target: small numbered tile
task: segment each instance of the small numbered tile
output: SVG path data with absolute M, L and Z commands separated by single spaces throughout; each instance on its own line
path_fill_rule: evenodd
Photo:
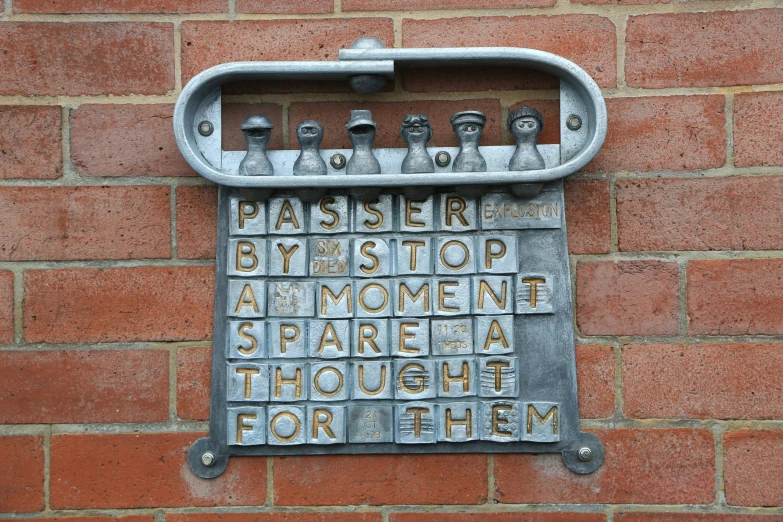
M 520 418 L 519 403 L 515 401 L 493 401 L 481 403 L 481 440 L 485 440 L 499 442 L 507 442 L 518 441 L 520 437 Z
M 549 402 L 527 402 L 523 401 L 521 404 L 522 414 L 522 433 L 521 440 L 525 441 L 540 442 L 556 442 L 560 440 L 560 434 L 561 430 L 559 414 L 559 403 Z
M 269 400 L 269 369 L 267 365 L 263 364 L 239 363 L 227 364 L 227 388 L 226 392 L 227 400 L 233 402 L 265 402 Z
M 428 319 L 393 319 L 390 321 L 391 339 L 391 352 L 392 356 L 405 357 L 422 357 L 430 355 L 430 324 Z
M 412 402 L 395 405 L 396 414 L 395 418 L 396 422 L 395 429 L 395 442 L 404 444 L 420 444 L 433 443 L 437 442 L 436 426 L 435 419 L 435 404 L 424 402 Z
M 307 415 L 308 421 L 307 436 L 308 438 L 307 443 L 314 444 L 341 444 L 346 442 L 346 407 L 333 405 L 321 404 L 312 404 L 307 406 Z
M 381 361 L 357 361 L 351 363 L 351 378 L 348 380 L 351 387 L 351 399 L 390 399 L 394 396 L 392 380 L 393 378 L 393 369 L 390 361 Z
M 265 444 L 266 440 L 266 420 L 265 409 L 262 407 L 254 407 L 247 406 L 243 407 L 233 407 L 227 408 L 227 444 L 231 446 L 248 446 Z
M 227 315 L 232 317 L 249 318 L 264 318 L 266 314 L 265 282 L 261 281 L 237 280 L 232 279 L 228 281 L 228 292 Z
M 309 388 L 308 383 L 308 367 L 306 363 L 278 363 L 269 365 L 270 393 L 270 400 L 273 402 L 281 402 L 302 401 L 307 400 Z
M 425 199 L 413 199 L 399 196 L 398 203 L 399 230 L 402 232 L 432 232 L 434 229 L 434 198 L 431 196 Z
M 437 238 L 435 249 L 436 257 L 435 269 L 436 274 L 447 275 L 459 275 L 472 274 L 476 272 L 475 266 L 476 260 L 474 257 L 474 242 L 472 237 L 468 236 L 447 236 Z
M 391 280 L 385 279 L 378 280 L 360 280 L 354 282 L 354 291 L 356 295 L 355 304 L 355 317 L 360 318 L 377 318 L 390 317 L 392 313 L 392 299 L 391 292 L 392 284 Z
M 268 296 L 267 313 L 268 317 L 314 317 L 315 282 L 311 281 L 303 281 L 291 280 L 289 281 L 267 281 L 267 288 Z
M 306 228 L 307 224 L 305 220 L 304 206 L 301 200 L 293 197 L 271 198 L 267 202 L 269 210 L 269 234 L 284 235 L 288 235 L 303 234 L 307 232 Z
M 396 240 L 396 273 L 399 275 L 432 275 L 434 272 L 432 249 L 433 240 L 429 237 L 423 236 L 404 236 Z
M 510 276 L 502 276 L 485 275 L 481 276 L 473 276 L 473 283 L 474 295 L 473 304 L 473 313 L 479 315 L 506 314 L 513 314 L 514 310 L 514 301 L 513 278 Z
M 375 406 L 349 405 L 347 423 L 348 441 L 351 443 L 381 443 L 394 441 L 394 437 L 393 406 Z
M 312 238 L 308 240 L 309 250 L 309 272 L 311 276 L 324 277 L 341 277 L 350 275 L 350 239 L 346 238 Z
M 433 287 L 434 315 L 442 316 L 465 315 L 470 314 L 471 304 L 471 293 L 470 278 L 465 277 L 463 278 L 441 278 L 433 279 Z
M 350 321 L 346 320 L 340 320 L 328 321 L 318 320 L 309 322 L 309 357 L 325 359 L 346 358 L 350 356 L 351 352 L 351 334 Z
M 267 275 L 267 263 L 266 240 L 255 238 L 242 238 L 228 240 L 228 251 L 227 272 L 229 276 L 252 277 Z
M 477 381 L 476 360 L 472 357 L 460 357 L 455 358 L 440 359 L 436 360 L 439 384 L 437 390 L 439 397 L 465 397 L 477 395 Z
M 356 277 L 368 278 L 372 278 L 391 275 L 391 267 L 392 261 L 390 245 L 388 241 L 384 239 L 369 237 L 361 239 L 354 239 L 353 244 L 352 275 Z
M 353 290 L 353 281 L 341 279 L 339 280 L 320 280 L 317 282 L 316 299 L 316 307 L 317 317 L 322 318 L 334 319 L 339 318 L 350 318 L 354 316 Z
M 337 195 L 324 197 L 317 203 L 310 205 L 310 232 L 314 234 L 332 234 L 348 232 L 350 223 L 349 218 L 349 207 L 348 196 L 341 196 Z
M 479 357 L 479 377 L 480 383 L 479 396 L 484 397 L 516 397 L 518 393 L 518 358 L 514 357 L 489 356 L 491 357 Z
M 436 361 L 432 360 L 403 360 L 394 360 L 394 372 L 395 398 L 403 400 L 411 400 L 430 399 L 435 397 L 437 393 L 437 384 Z
M 354 228 L 357 233 L 370 233 L 391 232 L 393 229 L 393 196 L 386 194 L 381 194 L 375 199 L 366 201 L 354 200 L 355 210 L 354 214 L 355 218 L 355 224 Z
M 478 355 L 510 354 L 514 352 L 514 344 L 515 340 L 514 329 L 514 315 L 502 315 L 500 316 L 482 316 L 474 318 L 476 335 L 475 338 L 475 353 Z
M 462 197 L 455 194 L 442 194 L 440 197 L 440 229 L 446 231 L 465 231 L 477 229 L 476 200 Z
M 473 324 L 471 318 L 458 318 L 454 319 L 435 319 L 431 320 L 431 342 L 433 355 L 447 355 L 445 356 L 472 354 L 474 342 L 473 337 Z
M 355 357 L 367 358 L 382 357 L 388 357 L 390 354 L 389 321 L 385 319 L 363 319 L 352 321 L 352 330 L 353 328 L 351 347 L 352 351 L 351 355 Z
M 269 445 L 295 445 L 304 444 L 307 438 L 306 433 L 307 422 L 305 412 L 305 408 L 302 406 L 284 405 L 286 406 L 267 406 L 268 426 L 267 440 Z
M 238 195 L 230 197 L 229 204 L 230 223 L 229 227 L 231 235 L 241 235 L 245 236 L 262 235 L 267 234 L 266 219 L 266 207 L 265 202 L 249 200 Z
M 478 273 L 506 274 L 516 274 L 519 270 L 519 264 L 517 252 L 517 236 L 503 235 L 487 235 L 485 236 L 477 236 L 476 240 L 478 261 Z
M 310 400 L 317 401 L 339 401 L 346 400 L 349 396 L 349 390 L 347 385 L 348 371 L 348 362 L 335 361 L 326 363 L 310 363 L 310 374 L 312 377 L 310 381 Z
M 437 405 L 437 420 L 438 442 L 465 442 L 479 439 L 480 435 L 478 424 L 480 415 L 478 402 L 445 402 Z
M 308 254 L 307 243 L 305 239 L 298 239 L 283 237 L 269 240 L 269 275 L 280 277 L 305 277 L 308 275 L 307 255 Z
M 516 276 L 516 314 L 540 314 L 553 313 L 554 277 L 550 275 L 543 274 L 529 273 Z
M 267 357 L 267 342 L 265 336 L 265 332 L 266 322 L 257 320 L 252 321 L 246 320 L 232 320 L 228 322 L 227 332 L 228 338 L 227 353 L 227 357 L 231 359 L 261 359 Z
M 394 311 L 394 316 L 399 317 L 422 317 L 432 315 L 433 304 L 432 299 L 432 281 L 428 278 L 403 278 L 403 279 L 393 279 Z
M 288 319 L 286 320 L 270 320 L 267 322 L 268 328 L 268 336 L 269 356 L 272 358 L 303 358 L 307 356 L 307 321 L 298 319 Z

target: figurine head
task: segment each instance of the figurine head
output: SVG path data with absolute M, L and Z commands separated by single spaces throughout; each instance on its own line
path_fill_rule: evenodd
M 351 110 L 351 120 L 345 125 L 349 132 L 349 136 L 353 144 L 361 144 L 365 145 L 369 143 L 371 144 L 375 137 L 376 128 L 376 124 L 372 119 L 370 110 Z
M 416 142 L 421 143 L 426 143 L 432 138 L 433 130 L 427 114 L 409 114 L 404 116 L 400 132 L 401 136 L 406 143 Z
M 246 139 L 251 138 L 255 138 L 254 141 L 264 143 L 268 142 L 271 135 L 271 129 L 275 128 L 270 120 L 264 115 L 251 115 L 243 121 L 240 127 L 244 134 Z
M 450 120 L 453 130 L 457 135 L 461 143 L 478 143 L 486 122 L 486 116 L 482 113 L 478 111 L 464 111 L 453 114 Z
M 518 142 L 525 141 L 532 141 L 534 144 L 538 136 L 543 129 L 544 122 L 541 113 L 535 109 L 524 106 L 509 113 L 507 121 L 507 126 L 509 130 Z
M 323 139 L 324 133 L 323 127 L 317 122 L 313 120 L 307 120 L 299 123 L 297 127 L 297 139 L 302 147 L 311 147 L 315 148 L 319 147 Z

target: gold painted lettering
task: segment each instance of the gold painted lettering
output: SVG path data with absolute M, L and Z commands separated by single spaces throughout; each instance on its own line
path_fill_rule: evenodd
M 244 375 L 244 399 L 251 399 L 252 385 L 252 376 L 260 374 L 260 370 L 252 368 L 237 368 L 236 371 L 237 374 Z
M 512 407 L 508 405 L 492 405 L 491 426 L 491 431 L 493 436 L 511 437 L 513 434 L 510 432 L 505 430 L 501 430 L 499 426 L 500 422 L 499 414 L 503 411 L 507 411 L 512 409 Z
M 256 255 L 256 246 L 251 242 L 241 241 L 237 243 L 236 256 L 236 270 L 240 272 L 253 272 L 258 266 L 259 261 Z M 243 267 L 242 261 L 246 259 L 251 260 L 251 267 Z
M 333 347 L 337 349 L 337 351 L 343 351 L 342 345 L 331 322 L 327 322 L 323 333 L 321 337 L 319 346 L 318 353 L 322 353 L 327 347 Z
M 440 259 L 442 264 L 452 270 L 456 271 L 465 267 L 468 263 L 470 259 L 470 249 L 463 243 L 456 240 L 447 241 L 441 248 L 440 253 Z M 463 261 L 458 265 L 453 265 L 447 261 L 445 254 L 446 250 L 453 246 L 459 246 L 463 250 L 464 256 Z
M 405 373 L 410 369 L 414 369 L 422 372 L 426 369 L 421 365 L 417 363 L 410 363 L 403 367 L 398 376 L 398 383 L 401 389 L 402 389 L 408 393 L 415 394 L 420 393 L 424 391 L 425 383 L 425 377 L 421 375 L 414 375 L 410 378 L 417 383 L 417 387 L 409 387 L 405 382 Z
M 313 410 L 312 435 L 313 440 L 318 438 L 318 430 L 322 429 L 330 439 L 335 439 L 336 437 L 330 426 L 333 419 L 333 415 L 329 410 L 321 409 Z M 325 420 L 321 422 L 320 417 L 324 416 Z
M 280 231 L 282 224 L 289 224 L 293 225 L 296 230 L 300 228 L 299 222 L 296 216 L 292 205 L 288 199 L 285 199 L 281 207 L 276 224 L 275 229 Z
M 290 412 L 282 411 L 273 417 L 270 423 L 270 430 L 273 436 L 279 441 L 285 443 L 293 441 L 299 435 L 301 428 L 301 424 L 297 416 Z M 290 436 L 284 437 L 278 434 L 276 427 L 277 421 L 282 418 L 289 418 L 294 424 L 295 429 Z
M 485 351 L 490 349 L 491 345 L 500 343 L 504 349 L 510 348 L 504 333 L 500 325 L 497 320 L 493 320 L 489 328 L 487 336 L 485 340 L 484 347 Z
M 405 322 L 399 324 L 399 343 L 398 348 L 399 352 L 406 353 L 417 354 L 420 350 L 416 348 L 407 347 L 406 340 L 415 340 L 417 334 L 413 333 L 408 333 L 408 328 L 415 328 L 419 326 L 420 322 Z
M 445 301 L 448 298 L 454 298 L 457 296 L 452 292 L 447 292 L 446 289 L 448 287 L 456 287 L 460 284 L 456 281 L 440 281 L 438 284 L 438 306 L 441 311 L 458 312 L 460 308 L 454 307 L 450 307 L 446 306 Z
M 248 341 L 252 344 L 249 348 L 245 348 L 241 346 L 237 347 L 238 352 L 244 355 L 252 355 L 256 351 L 258 347 L 258 343 L 256 339 L 253 335 L 246 333 L 246 329 L 247 330 L 253 327 L 253 323 L 249 322 L 244 322 L 239 325 L 237 331 L 238 336 L 244 340 Z
M 288 344 L 293 343 L 299 340 L 301 332 L 299 326 L 292 324 L 280 324 L 280 350 L 281 354 L 286 352 Z
M 322 285 L 321 290 L 321 315 L 327 315 L 327 298 L 328 296 L 336 307 L 343 298 L 346 298 L 347 302 L 347 311 L 349 314 L 353 312 L 351 293 L 351 285 L 346 284 L 343 289 L 338 295 L 333 294 L 330 288 L 326 285 Z
M 409 262 L 409 271 L 415 271 L 417 267 L 417 252 L 419 247 L 424 247 L 426 243 L 424 241 L 412 240 L 405 240 L 407 241 L 402 241 L 402 245 L 408 247 L 410 251 Z
M 275 377 L 275 398 L 281 398 L 282 388 L 283 385 L 295 385 L 295 398 L 300 398 L 302 389 L 302 372 L 300 368 L 295 368 L 295 377 L 292 379 L 284 379 L 282 376 L 282 368 L 276 368 Z
M 236 444 L 242 444 L 243 438 L 243 432 L 248 431 L 252 431 L 253 427 L 249 425 L 245 424 L 245 421 L 250 421 L 257 420 L 257 414 L 238 414 L 236 424 Z
M 363 324 L 359 326 L 358 353 L 364 354 L 365 343 L 367 343 L 374 352 L 381 353 L 375 341 L 378 334 L 378 330 L 374 325 L 368 324 Z M 368 335 L 364 334 L 367 330 L 371 333 Z
M 293 255 L 298 249 L 300 245 L 294 244 L 287 251 L 283 244 L 279 243 L 278 242 L 277 247 L 282 257 L 283 263 L 283 273 L 288 275 L 290 267 L 290 260 Z
M 372 241 L 368 241 L 363 243 L 360 249 L 361 254 L 365 257 L 372 260 L 373 264 L 371 266 L 367 266 L 364 264 L 360 264 L 360 270 L 366 274 L 372 274 L 378 270 L 379 266 L 379 258 L 369 250 L 374 248 L 378 245 Z
M 423 414 L 429 413 L 429 408 L 414 407 L 410 407 L 405 410 L 406 414 L 412 414 L 414 418 L 414 438 L 420 438 L 421 433 L 422 417 Z
M 423 283 L 420 289 L 415 294 L 408 288 L 406 284 L 401 282 L 399 287 L 398 304 L 398 311 L 402 313 L 405 311 L 405 296 L 407 296 L 413 304 L 421 298 L 423 298 L 423 309 L 426 313 L 430 311 L 430 300 L 429 283 Z
M 240 201 L 238 204 L 238 221 L 239 229 L 243 229 L 246 220 L 249 220 L 257 217 L 259 210 L 258 206 L 255 202 L 247 201 Z
M 371 201 L 366 201 L 363 203 L 363 207 L 366 212 L 375 216 L 376 220 L 373 222 L 366 220 L 364 222 L 365 227 L 373 230 L 380 228 L 383 224 L 384 218 L 381 212 L 370 205 L 379 203 L 379 199 L 377 198 Z
M 339 226 L 340 221 L 340 217 L 338 213 L 332 209 L 327 206 L 334 204 L 336 200 L 332 197 L 325 197 L 320 202 L 320 209 L 323 213 L 328 215 L 332 218 L 330 222 L 325 221 L 321 221 L 320 224 L 324 229 L 328 230 L 332 230 Z
M 469 223 L 463 214 L 467 207 L 465 200 L 459 196 L 446 197 L 446 212 L 445 221 L 447 226 L 452 226 L 452 220 L 455 216 L 463 226 L 468 226 Z
M 486 363 L 487 367 L 493 368 L 495 373 L 494 376 L 494 387 L 496 392 L 500 392 L 502 388 L 502 368 L 510 367 L 510 363 L 503 361 L 490 361 Z
M 413 206 L 413 203 L 424 203 L 424 200 L 412 200 L 406 199 L 406 203 L 405 222 L 406 226 L 411 227 L 424 227 L 426 223 L 413 220 L 413 215 L 422 213 L 420 207 Z
M 365 312 L 370 313 L 378 313 L 386 307 L 389 301 L 389 296 L 388 291 L 384 287 L 377 283 L 372 283 L 365 286 L 360 292 L 358 298 L 358 303 Z M 374 308 L 369 306 L 365 303 L 365 294 L 372 289 L 377 289 L 383 294 L 383 301 L 379 306 Z
M 488 239 L 485 244 L 485 265 L 486 269 L 491 269 L 493 261 L 496 259 L 500 259 L 505 256 L 507 251 L 505 243 L 503 241 L 495 239 Z M 498 247 L 498 251 L 493 251 L 493 247 Z
M 344 378 L 341 372 L 337 369 L 333 367 L 322 367 L 316 374 L 314 378 L 314 386 L 317 391 L 322 395 L 326 397 L 332 397 L 338 394 L 342 390 L 344 383 Z M 336 389 L 331 392 L 327 392 L 322 389 L 319 382 L 321 376 L 327 372 L 331 372 L 338 376 L 338 385 Z
M 522 280 L 522 283 L 529 284 L 530 286 L 530 308 L 535 309 L 537 305 L 537 286 L 540 284 L 545 284 L 545 279 L 541 278 L 527 278 Z
M 528 407 L 527 424 L 526 429 L 528 434 L 533 434 L 533 416 L 541 424 L 546 424 L 549 419 L 552 418 L 552 427 L 553 435 L 557 435 L 558 431 L 558 410 L 556 406 L 554 406 L 542 417 L 533 405 L 529 403 Z
M 448 363 L 443 363 L 442 367 L 443 383 L 443 393 L 449 393 L 450 389 L 450 384 L 453 382 L 461 382 L 464 394 L 470 391 L 470 370 L 467 362 L 462 362 L 462 373 L 455 376 L 450 375 Z
M 249 284 L 245 284 L 242 291 L 235 309 L 235 313 L 240 313 L 244 307 L 251 307 L 254 313 L 258 313 L 259 309 L 251 287 Z
M 379 385 L 375 390 L 370 390 L 365 386 L 364 379 L 364 366 L 359 364 L 358 369 L 358 383 L 361 390 L 364 394 L 371 396 L 377 395 L 381 393 L 385 387 L 386 381 L 387 370 L 385 365 L 381 366 Z
M 446 438 L 452 438 L 452 426 L 465 426 L 467 439 L 472 437 L 472 412 L 470 409 L 466 409 L 466 418 L 462 420 L 452 418 L 451 408 L 446 408 Z
M 500 298 L 495 294 L 491 287 L 483 278 L 479 283 L 478 296 L 478 310 L 484 310 L 484 298 L 485 294 L 488 294 L 497 307 L 502 310 L 506 307 L 507 285 L 507 281 L 502 281 Z

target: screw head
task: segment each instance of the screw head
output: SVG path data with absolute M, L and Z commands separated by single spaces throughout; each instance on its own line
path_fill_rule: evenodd
M 590 448 L 586 447 L 581 447 L 578 452 L 578 456 L 579 460 L 583 462 L 587 462 L 591 460 L 592 458 L 592 452 Z
M 449 153 L 445 151 L 439 151 L 435 156 L 435 160 L 436 164 L 440 167 L 447 167 L 451 160 L 451 157 Z
M 214 129 L 212 123 L 206 120 L 199 123 L 198 128 L 199 133 L 203 136 L 210 136 L 213 132 Z
M 580 129 L 582 125 L 582 119 L 577 115 L 573 114 L 568 117 L 566 122 L 567 128 L 573 131 Z
M 334 169 L 343 169 L 346 165 L 346 159 L 344 155 L 340 154 L 335 154 L 330 158 L 330 163 Z
M 215 455 L 210 452 L 205 452 L 201 457 L 201 461 L 203 465 L 207 467 L 211 467 L 215 462 Z

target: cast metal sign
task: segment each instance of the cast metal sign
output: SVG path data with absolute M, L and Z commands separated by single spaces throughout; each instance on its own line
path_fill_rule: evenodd
M 466 452 L 561 452 L 567 467 L 580 474 L 594 471 L 604 458 L 600 441 L 579 429 L 571 297 L 562 178 L 587 163 L 597 152 L 605 137 L 606 111 L 599 89 L 583 70 L 561 57 L 526 49 L 494 48 L 442 49 L 382 49 L 374 39 L 362 39 L 354 49 L 341 51 L 339 62 L 251 62 L 217 66 L 192 79 L 179 98 L 175 113 L 175 132 L 182 154 L 199 173 L 219 184 L 217 272 L 210 433 L 192 446 L 188 460 L 195 474 L 208 478 L 221 474 L 231 455 L 273 455 Z M 274 126 L 262 115 L 248 117 L 241 125 L 248 144 L 248 153 L 221 150 L 220 84 L 240 79 L 345 77 L 360 92 L 375 92 L 393 72 L 393 65 L 423 66 L 447 62 L 519 66 L 544 70 L 561 78 L 561 144 L 536 145 L 544 120 L 533 107 L 511 111 L 507 124 L 517 146 L 480 146 L 486 116 L 474 110 L 454 114 L 450 121 L 461 147 L 427 149 L 433 131 L 426 114 L 407 114 L 399 127 L 408 149 L 373 149 L 376 125 L 369 110 L 346 113 L 346 128 L 353 150 L 319 150 L 324 128 L 312 119 L 297 124 L 298 151 L 266 150 Z

